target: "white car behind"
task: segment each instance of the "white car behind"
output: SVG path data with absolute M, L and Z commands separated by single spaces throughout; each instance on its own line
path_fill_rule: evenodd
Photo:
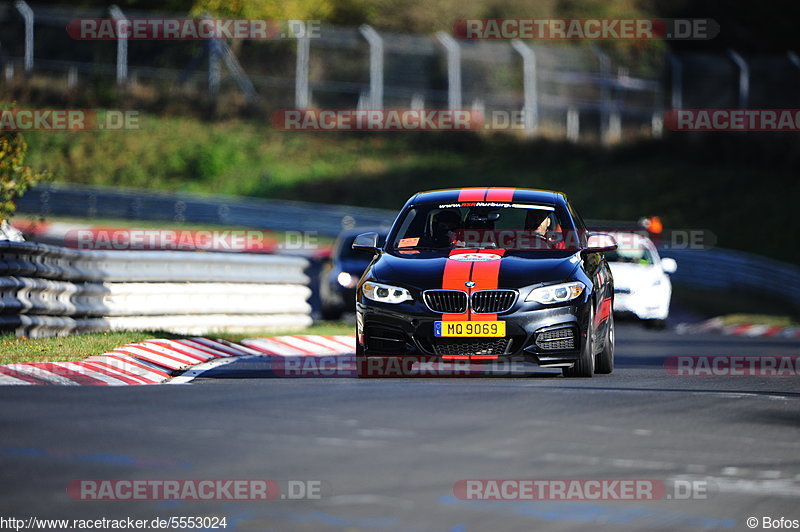
M 669 274 L 676 272 L 677 264 L 674 259 L 660 257 L 654 244 L 649 238 L 640 234 L 616 232 L 612 234 L 617 241 L 619 247 L 616 251 L 605 253 L 613 275 L 615 287 L 615 294 L 613 310 L 617 313 L 628 313 L 643 321 L 646 326 L 657 328 L 664 328 L 669 312 L 672 288 Z

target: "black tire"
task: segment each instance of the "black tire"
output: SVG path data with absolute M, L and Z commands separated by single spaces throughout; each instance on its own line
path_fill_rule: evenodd
M 595 373 L 598 374 L 609 374 L 613 372 L 614 366 L 615 329 L 614 328 L 614 319 L 613 312 L 609 314 L 604 349 L 596 356 Z
M 647 329 L 656 330 L 666 330 L 666 320 L 662 319 L 648 319 L 643 321 L 644 325 Z
M 570 368 L 562 368 L 562 373 L 564 377 L 571 378 L 593 378 L 595 362 L 595 356 L 593 352 L 594 320 L 594 309 L 593 304 L 590 304 L 590 311 L 588 321 L 586 340 L 584 347 L 577 362 Z
M 367 370 L 367 357 L 364 352 L 364 348 L 361 344 L 357 343 L 356 346 L 356 362 L 357 378 L 371 378 L 375 376 L 369 374 Z

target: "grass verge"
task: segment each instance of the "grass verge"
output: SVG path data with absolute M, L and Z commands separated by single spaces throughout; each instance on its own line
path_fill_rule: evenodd
M 722 320 L 725 325 L 733 325 L 748 324 L 772 326 L 791 327 L 800 326 L 800 322 L 797 321 L 788 316 L 781 316 L 757 314 L 731 314 L 722 316 Z

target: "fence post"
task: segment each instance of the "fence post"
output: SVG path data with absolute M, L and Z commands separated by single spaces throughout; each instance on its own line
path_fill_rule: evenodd
M 671 65 L 671 109 L 682 109 L 682 88 L 683 66 L 679 58 L 674 53 L 668 53 L 668 57 Z
M 33 70 L 34 56 L 34 42 L 33 38 L 34 22 L 34 12 L 24 0 L 16 0 L 15 7 L 23 18 L 24 22 L 25 41 L 24 50 L 24 70 L 27 75 Z
M 307 109 L 310 103 L 309 72 L 310 38 L 303 36 L 299 36 L 296 38 L 297 44 L 296 69 L 295 82 L 295 107 L 298 109 Z
M 371 26 L 364 24 L 359 29 L 361 33 L 368 42 L 370 49 L 370 104 L 373 109 L 383 109 L 383 89 L 384 67 L 384 51 L 383 40 L 379 34 Z
M 538 103 L 537 80 L 536 57 L 534 50 L 529 46 L 519 40 L 511 40 L 511 46 L 521 55 L 523 62 L 523 82 L 524 92 L 523 123 L 528 135 L 534 134 L 538 127 L 539 122 L 538 111 Z
M 729 49 L 728 52 L 731 58 L 739 69 L 739 108 L 744 109 L 748 107 L 749 93 L 749 68 L 744 58 L 733 49 Z
M 78 81 L 78 72 L 76 67 L 70 66 L 68 70 L 67 77 L 67 89 L 73 89 L 77 85 Z
M 610 80 L 610 58 L 596 46 L 592 46 L 591 49 L 597 58 L 600 66 L 601 86 L 600 125 L 600 136 L 602 142 L 606 142 L 609 135 L 611 102 L 610 104 L 610 92 L 609 88 Z
M 209 49 L 208 91 L 211 98 L 216 98 L 219 88 L 221 75 L 220 71 L 219 52 L 219 42 L 213 38 L 207 41 Z
M 444 32 L 441 31 L 436 34 L 437 38 L 444 47 L 447 53 L 448 79 L 448 107 L 452 110 L 460 109 L 462 105 L 461 70 L 461 57 L 459 44 L 454 38 Z
M 128 73 L 127 56 L 128 47 L 127 32 L 122 32 L 123 21 L 128 19 L 117 5 L 113 5 L 109 7 L 109 12 L 115 21 L 115 25 L 117 42 L 117 51 L 116 80 L 117 84 L 121 85 L 127 82 Z
M 257 96 L 254 86 L 239 63 L 234 53 L 225 41 L 215 41 L 219 52 L 230 74 L 232 75 L 245 96 L 248 104 L 253 105 L 255 104 Z
M 567 109 L 566 124 L 566 135 L 568 140 L 572 142 L 578 142 L 579 138 L 579 112 L 577 108 L 571 106 Z
M 653 138 L 660 139 L 663 134 L 663 117 L 661 113 L 656 112 L 652 114 L 651 119 L 651 134 Z

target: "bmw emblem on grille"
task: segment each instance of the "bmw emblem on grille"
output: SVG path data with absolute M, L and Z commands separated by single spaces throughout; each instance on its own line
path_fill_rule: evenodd
M 467 281 L 466 283 L 465 281 L 465 286 L 471 288 L 475 286 L 477 284 L 473 281 Z

